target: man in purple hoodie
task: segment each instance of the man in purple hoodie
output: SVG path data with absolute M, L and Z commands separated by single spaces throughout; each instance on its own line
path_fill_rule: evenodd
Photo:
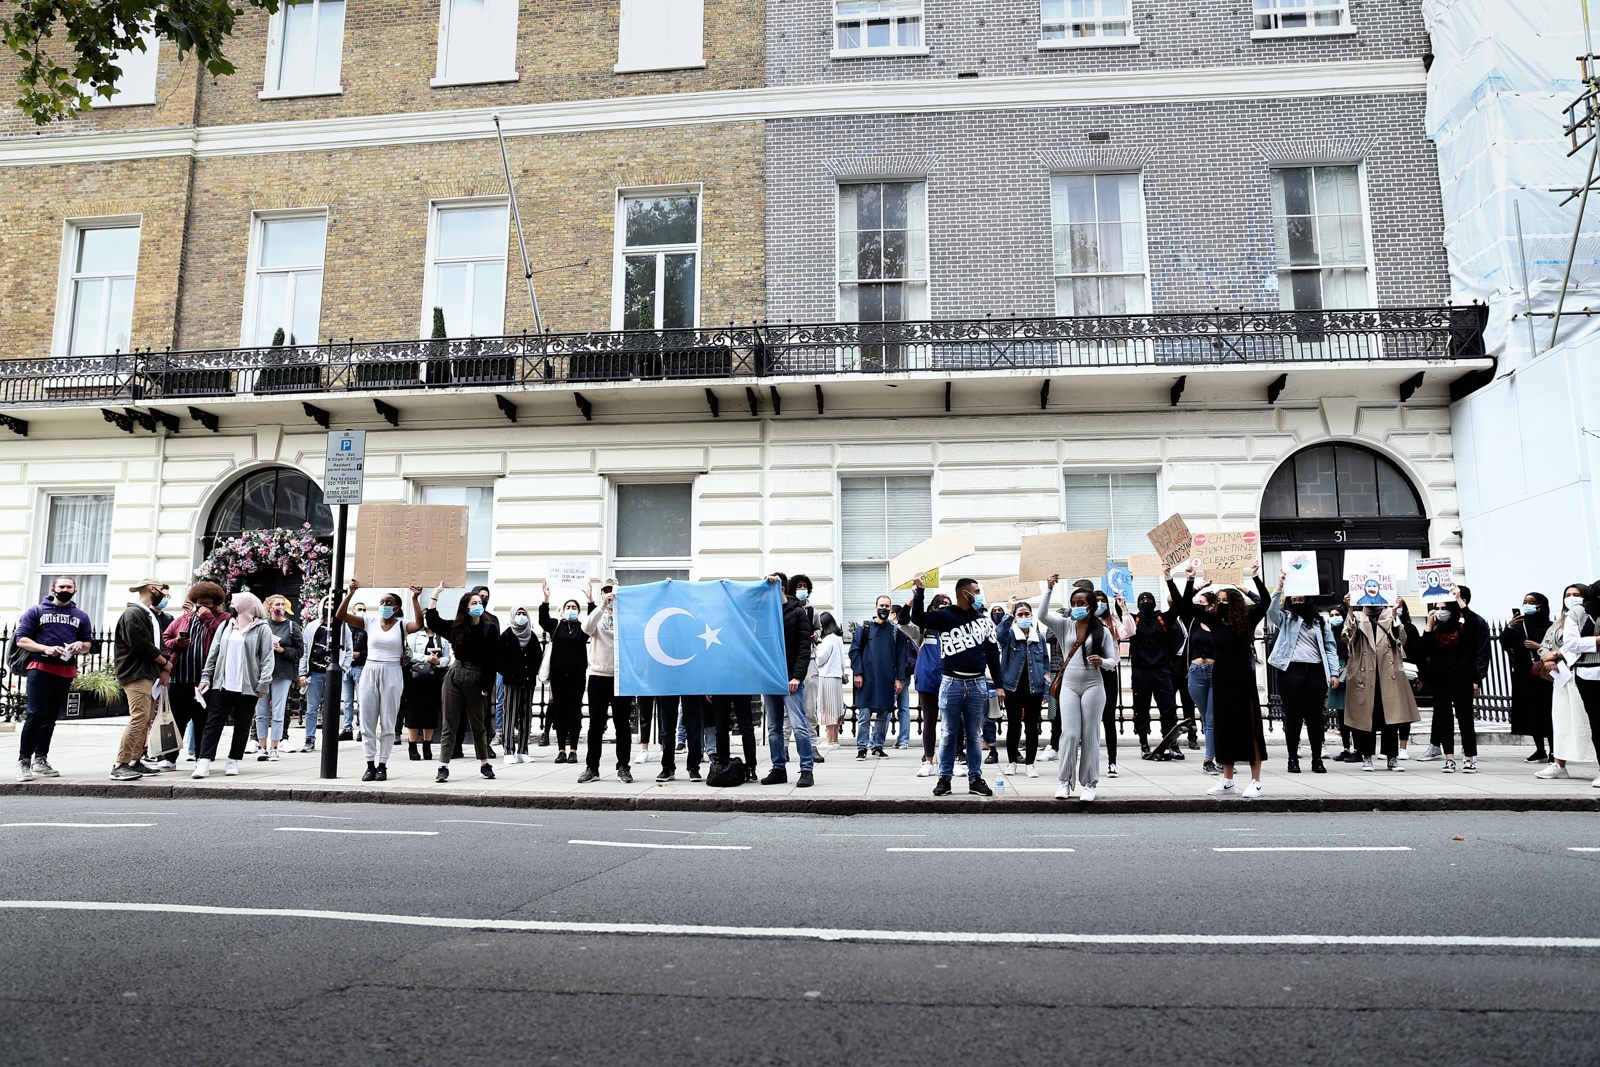
M 64 576 L 55 578 L 50 597 L 26 610 L 19 620 L 16 632 L 17 645 L 34 654 L 27 666 L 27 711 L 20 742 L 18 782 L 32 781 L 36 776 L 59 777 L 47 759 L 55 725 L 65 708 L 71 683 L 77 674 L 77 656 L 90 650 L 92 623 L 87 614 L 73 603 L 76 591 L 75 579 Z

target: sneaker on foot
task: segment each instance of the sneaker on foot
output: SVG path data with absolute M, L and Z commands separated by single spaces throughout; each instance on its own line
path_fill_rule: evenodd
M 667 770 L 662 770 L 656 777 L 656 783 L 661 784 L 675 780 L 675 771 Z
M 1224 778 L 1213 786 L 1207 791 L 1208 795 L 1226 795 L 1235 793 L 1235 785 L 1232 779 Z
M 40 777 L 59 777 L 60 773 L 50 765 L 45 756 L 33 756 L 32 767 L 33 774 Z M 169 763 L 167 769 L 176 769 L 174 764 Z
M 1034 764 L 1030 763 L 1025 765 L 1025 770 L 1027 778 L 1037 778 L 1038 774 Z
M 796 782 L 796 788 L 808 788 L 814 785 L 813 771 L 802 770 Z
M 1061 783 L 1056 791 L 1054 795 L 1055 799 L 1060 799 L 1064 800 L 1071 799 L 1072 787 L 1070 783 Z
M 867 750 L 864 748 L 858 748 L 856 758 L 859 761 L 865 761 L 867 757 Z
M 987 757 L 982 761 L 986 764 L 996 764 L 999 762 L 998 755 L 998 750 L 994 748 L 990 748 Z
M 1080 800 L 1087 802 L 1093 801 L 1097 799 L 1097 789 L 1093 786 L 1085 786 L 1080 795 Z
M 1264 790 L 1262 784 L 1259 780 L 1252 780 L 1245 788 L 1242 792 L 1242 797 L 1249 799 L 1253 799 L 1258 798 L 1263 795 Z
M 1463 760 L 1462 769 L 1463 773 L 1476 773 L 1478 769 L 1475 758 L 1468 757 Z
M 164 772 L 176 770 L 176 764 L 173 760 L 164 759 L 158 761 L 155 765 L 155 770 Z
M 485 762 L 480 764 L 480 773 L 486 779 L 495 779 L 495 773 L 490 763 Z
M 1565 779 L 1571 777 L 1564 765 L 1552 762 L 1535 773 L 1534 777 L 1538 779 Z
M 1453 773 L 1457 770 L 1456 761 L 1450 758 L 1446 758 L 1443 764 L 1442 771 L 1445 773 Z
M 157 769 L 144 764 L 141 760 L 136 760 L 126 765 L 141 775 L 153 776 L 158 773 Z
M 387 781 L 387 768 L 386 764 L 379 764 L 376 768 L 376 780 L 380 782 Z
M 270 750 L 267 757 L 269 761 L 281 761 L 281 748 L 275 748 Z
M 34 774 L 31 760 L 20 760 L 18 764 L 18 774 L 17 781 L 22 782 L 30 782 L 34 780 Z M 115 769 L 112 774 L 115 776 Z
M 882 746 L 877 746 L 872 749 L 872 755 L 876 758 L 888 758 L 887 754 Z
M 625 784 L 631 784 L 635 781 L 631 772 L 631 767 L 620 767 L 617 772 L 618 780 Z
M 257 761 L 266 761 L 269 759 L 269 755 L 268 751 L 263 749 L 258 752 Z
M 993 796 L 993 791 L 982 777 L 969 779 L 969 793 L 984 796 Z
M 449 770 L 447 765 L 441 765 L 436 774 L 436 783 L 442 783 L 448 781 L 449 775 Z
M 577 781 L 580 785 L 600 778 L 598 771 L 586 767 L 580 774 Z
M 206 759 L 197 759 L 195 769 L 191 777 L 197 779 L 202 779 L 208 777 L 210 773 L 210 767 L 211 761 Z
M 1017 762 L 1009 762 L 1006 767 L 1005 773 L 1013 776 L 1017 774 L 1019 769 Z
M 308 752 L 312 752 L 316 750 L 315 741 L 313 738 L 307 738 L 300 751 L 303 753 Z
M 1442 746 L 1430 744 L 1425 753 L 1416 758 L 1419 761 L 1435 761 L 1440 759 L 1443 755 Z
M 1055 761 L 1058 759 L 1058 751 L 1053 747 L 1048 747 L 1043 754 L 1043 759 L 1048 762 Z
M 949 795 L 952 791 L 950 778 L 946 777 L 940 777 L 937 782 L 933 790 L 933 796 L 942 796 Z
M 1371 756 L 1364 756 L 1362 759 L 1362 770 L 1365 772 L 1371 772 L 1376 770 Z
M 225 766 L 225 776 L 237 776 L 239 773 L 239 761 L 231 759 L 227 759 Z
M 935 767 L 932 761 L 928 760 L 924 760 L 921 765 L 917 774 L 918 777 L 926 777 L 935 775 L 936 771 Z
M 688 776 L 691 781 L 702 781 L 703 779 L 702 773 L 698 767 L 691 767 L 688 771 Z
M 760 779 L 760 783 L 764 785 L 781 784 L 787 784 L 787 777 L 786 768 L 782 767 L 772 767 L 766 775 Z
M 1410 757 L 1407 748 L 1400 748 L 1397 759 L 1403 761 L 1409 761 Z
M 248 742 L 245 750 L 245 754 L 255 754 L 259 748 L 258 740 L 253 739 Z
M 1106 776 L 1110 778 L 1115 778 L 1119 777 L 1118 766 L 1114 763 L 1109 763 L 1107 769 Z
M 1214 759 L 1206 759 L 1203 764 L 1202 771 L 1209 775 L 1216 775 L 1221 773 Z
M 1387 769 L 1392 772 L 1403 772 L 1404 768 L 1400 766 L 1398 757 L 1391 757 L 1387 759 Z
M 110 777 L 115 780 L 136 780 L 144 777 L 141 773 L 132 769 L 130 765 L 119 763 L 114 765 Z
M 360 780 L 363 782 L 370 782 L 375 780 L 377 776 L 377 771 L 375 766 L 369 766 L 362 775 Z

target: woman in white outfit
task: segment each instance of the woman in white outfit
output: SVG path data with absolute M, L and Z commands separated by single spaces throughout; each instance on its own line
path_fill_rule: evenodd
M 355 629 L 365 629 L 367 637 L 367 654 L 358 689 L 358 701 L 363 751 L 368 765 L 362 777 L 363 782 L 387 781 L 387 763 L 395 738 L 399 711 L 404 690 L 403 658 L 406 636 L 421 629 L 420 586 L 410 587 L 413 610 L 412 621 L 405 620 L 399 595 L 387 593 L 380 598 L 379 621 L 368 627 L 366 618 L 349 612 L 351 599 L 361 586 L 356 579 L 350 579 L 348 591 L 336 614 L 337 619 Z
M 817 678 L 817 715 L 819 724 L 825 728 L 827 744 L 831 747 L 837 746 L 839 725 L 843 716 L 843 678 L 846 671 L 846 659 L 842 639 L 842 630 L 832 614 L 824 611 L 820 617 L 819 640 L 816 647 L 814 662 Z
M 1552 716 L 1552 753 L 1555 760 L 1536 773 L 1535 777 L 1543 779 L 1569 778 L 1568 762 L 1588 763 L 1596 761 L 1596 743 L 1579 682 L 1584 673 L 1596 674 L 1594 653 L 1583 651 L 1585 627 L 1593 631 L 1585 605 L 1590 587 L 1575 582 L 1562 593 L 1562 609 L 1541 643 L 1540 653 L 1541 661 L 1553 671 Z M 1600 787 L 1600 776 L 1594 782 Z
M 1106 700 L 1105 673 L 1117 671 L 1117 641 L 1094 610 L 1094 597 L 1080 588 L 1071 594 L 1069 618 L 1050 613 L 1051 600 L 1058 576 L 1052 574 L 1038 617 L 1055 634 L 1062 652 L 1061 682 L 1059 691 L 1062 737 L 1059 760 L 1057 799 L 1070 799 L 1075 784 L 1082 783 L 1081 801 L 1096 800 L 1099 774 L 1099 737 Z

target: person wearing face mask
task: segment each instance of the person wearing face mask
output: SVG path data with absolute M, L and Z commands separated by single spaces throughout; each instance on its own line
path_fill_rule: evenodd
M 233 727 L 224 773 L 228 776 L 237 776 L 247 736 L 252 727 L 254 710 L 260 698 L 269 694 L 275 667 L 272 634 L 265 619 L 265 607 L 252 593 L 241 592 L 231 595 L 232 623 L 219 629 L 213 641 L 196 690 L 205 700 L 206 722 L 199 745 L 193 779 L 208 778 L 225 725 L 231 720 Z
M 1170 736 L 1178 724 L 1177 708 L 1170 666 L 1173 656 L 1181 650 L 1182 640 L 1175 606 L 1159 614 L 1155 593 L 1141 591 L 1136 598 L 1136 612 L 1130 616 L 1121 612 L 1125 605 L 1120 596 L 1116 600 L 1119 617 L 1113 620 L 1113 633 L 1127 642 L 1131 674 L 1135 729 L 1143 755 L 1158 759 L 1185 759 L 1175 737 L 1172 744 L 1152 753 L 1149 740 L 1151 722 L 1150 707 L 1153 699 L 1158 709 L 1162 739 Z
M 1213 655 L 1210 692 L 1212 740 L 1208 730 L 1208 746 L 1214 745 L 1215 759 L 1221 765 L 1222 779 L 1207 792 L 1216 796 L 1235 795 L 1234 767 L 1241 762 L 1250 764 L 1252 778 L 1241 794 L 1248 799 L 1260 797 L 1264 791 L 1259 772 L 1267 756 L 1253 658 L 1254 633 L 1268 610 L 1269 593 L 1253 564 L 1247 570 L 1259 594 L 1259 599 L 1248 598 L 1237 588 L 1229 586 L 1217 591 L 1214 608 L 1202 607 L 1194 601 L 1194 571 L 1192 562 L 1185 570 L 1189 580 L 1181 596 L 1170 576 L 1170 568 L 1164 570 L 1169 590 L 1191 625 L 1191 635 L 1196 625 L 1203 624 L 1209 631 Z
M 74 578 L 62 576 L 53 580 L 50 596 L 25 611 L 18 622 L 15 637 L 18 646 L 33 654 L 26 665 L 27 711 L 21 733 L 19 755 L 19 781 L 31 781 L 36 777 L 60 777 L 47 760 L 56 723 L 65 710 L 72 680 L 78 676 L 77 657 L 90 650 L 94 630 L 89 616 L 75 604 L 76 584 Z
M 602 601 L 582 624 L 582 629 L 591 639 L 589 659 L 588 698 L 590 716 L 587 743 L 586 769 L 577 777 L 580 784 L 600 778 L 599 768 L 607 717 L 611 720 L 615 735 L 617 778 L 623 784 L 631 784 L 631 735 L 629 721 L 629 698 L 615 694 L 616 652 L 616 634 L 613 581 L 601 586 Z
M 303 606 L 303 615 L 307 621 L 302 630 L 302 652 L 299 668 L 299 683 L 305 695 L 304 739 L 300 751 L 305 752 L 315 751 L 315 737 L 326 689 L 326 676 L 332 655 L 332 641 L 334 630 L 331 599 L 325 596 L 315 605 L 308 603 Z
M 435 781 L 440 784 L 449 780 L 449 764 L 464 724 L 472 733 L 475 758 L 479 759 L 482 778 L 495 779 L 489 742 L 491 734 L 487 704 L 498 674 L 499 632 L 484 618 L 487 609 L 479 593 L 465 593 L 459 598 L 454 619 L 448 621 L 437 612 L 436 604 L 445 587 L 442 581 L 433 593 L 424 621 L 427 627 L 436 633 L 448 632 L 452 658 L 442 686 L 439 767 Z
M 451 652 L 448 640 L 431 629 L 425 628 L 407 637 L 407 644 L 410 654 L 403 700 L 404 719 L 408 732 L 408 756 L 411 761 L 433 761 L 432 743 L 440 724 L 444 678 L 451 664 Z
M 155 708 L 152 692 L 155 682 L 168 669 L 170 661 L 162 644 L 162 630 L 156 612 L 167 605 L 166 585 L 158 579 L 149 578 L 130 588 L 136 599 L 129 602 L 114 630 L 114 672 L 123 689 L 130 716 L 129 724 L 122 733 L 111 777 L 117 780 L 134 780 L 157 771 L 143 763 L 141 759 Z
M 379 619 L 372 623 L 350 612 L 350 601 L 361 585 L 352 577 L 347 594 L 335 614 L 338 620 L 367 634 L 367 656 L 361 678 L 359 696 L 362 745 L 367 767 L 362 777 L 363 782 L 387 781 L 387 762 L 395 740 L 398 716 L 405 683 L 403 661 L 406 657 L 405 643 L 407 636 L 421 630 L 420 586 L 410 587 L 414 618 L 405 620 L 400 597 L 388 592 L 380 598 Z
M 1012 600 L 997 630 L 996 641 L 1000 651 L 1001 679 L 1007 723 L 1006 744 L 1008 763 L 1007 774 L 1018 774 L 1019 752 L 1018 746 L 1025 733 L 1024 765 L 1027 778 L 1038 778 L 1035 765 L 1040 727 L 1040 708 L 1048 686 L 1048 660 L 1047 643 L 1034 617 L 1029 602 Z
M 513 611 L 510 628 L 501 633 L 498 660 L 498 668 L 504 692 L 505 714 L 503 730 L 504 758 L 507 765 L 533 762 L 529 751 L 533 722 L 533 695 L 543 657 L 543 648 L 534 630 L 528 610 L 519 604 Z
M 1395 619 L 1392 610 L 1376 606 L 1353 609 L 1348 593 L 1345 598 L 1347 614 L 1344 630 L 1348 653 L 1345 676 L 1345 723 L 1352 729 L 1358 754 L 1362 757 L 1363 771 L 1374 771 L 1373 756 L 1381 750 L 1390 771 L 1402 771 L 1398 758 L 1398 723 L 1420 721 L 1413 689 L 1404 670 L 1404 647 L 1408 639 L 1404 627 Z
M 818 718 L 830 745 L 837 746 L 839 725 L 843 717 L 843 680 L 847 665 L 842 638 L 842 630 L 834 616 L 827 611 L 820 614 L 820 637 L 815 658 L 819 690 L 818 697 Z
M 286 597 L 275 594 L 266 598 L 267 624 L 273 636 L 274 666 L 273 682 L 268 696 L 259 701 L 255 710 L 256 735 L 258 739 L 258 761 L 276 761 L 280 759 L 279 746 L 284 733 L 286 708 L 289 689 L 298 676 L 303 642 L 301 629 L 290 613 L 290 604 Z
M 353 729 L 356 724 L 360 678 L 364 668 L 367 650 L 367 631 L 345 625 L 341 643 L 340 664 L 341 668 L 342 728 L 337 740 L 344 741 L 353 739 Z M 365 603 L 357 601 L 353 606 L 353 614 L 366 618 L 367 611 Z
M 163 631 L 163 645 L 172 664 L 167 673 L 168 706 L 173 716 L 180 747 L 184 745 L 186 734 L 193 732 L 187 747 L 192 761 L 205 725 L 206 715 L 196 698 L 196 690 L 205 659 L 217 629 L 229 616 L 219 608 L 227 597 L 221 586 L 208 580 L 191 584 L 185 595 L 184 611 Z M 175 759 L 168 759 L 157 765 L 164 770 L 176 769 Z
M 1541 644 L 1540 659 L 1542 670 L 1552 681 L 1552 763 L 1534 774 L 1540 779 L 1565 779 L 1571 777 L 1568 766 L 1571 762 L 1587 763 L 1596 761 L 1596 748 L 1600 741 L 1600 716 L 1593 715 L 1577 683 L 1576 667 L 1592 671 L 1600 662 L 1600 653 L 1585 650 L 1584 643 L 1596 630 L 1595 616 L 1587 606 L 1594 591 L 1584 583 L 1574 583 L 1563 589 L 1560 615 L 1555 619 Z
M 855 691 L 857 761 L 868 759 L 869 740 L 872 756 L 886 759 L 885 745 L 889 721 L 905 684 L 904 667 L 908 645 L 905 637 L 893 620 L 892 598 L 881 594 L 876 600 L 874 616 L 857 626 L 850 648 L 850 659 Z
M 555 763 L 578 763 L 577 744 L 580 731 L 584 684 L 588 668 L 588 636 L 581 621 L 595 610 L 591 592 L 586 596 L 587 612 L 581 612 L 577 599 L 568 599 L 562 604 L 559 619 L 552 617 L 549 604 L 551 591 L 547 581 L 543 588 L 544 599 L 539 608 L 539 626 L 549 635 L 548 668 L 550 715 L 555 727 L 558 751 Z
M 1510 733 L 1534 738 L 1535 750 L 1526 761 L 1543 766 L 1550 761 L 1553 748 L 1548 743 L 1551 736 L 1553 684 L 1539 672 L 1541 644 L 1551 625 L 1549 600 L 1542 593 L 1530 592 L 1524 596 L 1510 622 L 1499 633 L 1499 642 L 1508 660 L 1511 675 L 1512 705 L 1510 716 Z
M 1349 650 L 1344 634 L 1346 615 L 1342 604 L 1334 607 L 1327 617 L 1327 623 L 1334 636 L 1338 666 L 1337 675 L 1340 685 L 1336 688 L 1330 686 L 1324 701 L 1324 711 L 1332 714 L 1338 723 L 1342 748 L 1332 759 L 1336 762 L 1354 762 L 1359 759 L 1352 747 L 1352 732 L 1344 720 L 1344 716 Z
M 938 633 L 926 631 L 911 622 L 911 609 L 908 605 L 900 628 L 916 651 L 911 681 L 917 692 L 923 758 L 918 777 L 935 776 L 937 769 L 935 749 L 939 731 L 939 690 L 942 677 L 942 660 Z M 949 606 L 951 600 L 946 594 L 934 594 L 929 606 L 929 611 L 939 611 Z
M 1102 672 L 1102 680 L 1106 688 L 1106 700 L 1102 715 L 1102 724 L 1107 761 L 1106 777 L 1118 778 L 1117 755 L 1119 722 L 1118 715 L 1120 704 L 1120 671 Z M 1090 608 L 1110 634 L 1120 643 L 1125 639 L 1120 628 L 1124 621 L 1120 612 L 1114 609 L 1110 599 L 1103 589 L 1092 589 Z
M 1057 799 L 1070 799 L 1075 786 L 1081 785 L 1080 800 L 1097 800 L 1099 773 L 1099 740 L 1107 694 L 1103 674 L 1118 670 L 1118 641 L 1092 607 L 1096 602 L 1092 591 L 1075 587 L 1069 597 L 1069 618 L 1052 615 L 1049 609 L 1058 578 L 1051 574 L 1039 617 L 1054 633 L 1062 649 L 1063 663 L 1059 688 L 1062 740 L 1059 756 Z
M 768 774 L 760 779 L 761 784 L 783 784 L 787 782 L 788 750 L 785 727 L 794 734 L 796 753 L 801 767 L 796 788 L 810 788 L 814 782 L 814 767 L 817 757 L 805 711 L 804 682 L 809 669 L 815 628 L 815 616 L 805 601 L 809 599 L 810 581 L 802 575 L 806 599 L 790 595 L 802 588 L 782 572 L 771 572 L 765 580 L 778 587 L 781 605 L 783 651 L 787 669 L 787 684 L 785 692 L 762 695 L 763 712 L 768 737 L 771 766 Z M 745 706 L 740 698 L 729 705 L 719 697 L 713 703 L 714 714 L 721 714 L 725 705 L 741 715 Z M 747 780 L 755 780 L 755 767 L 747 760 L 745 768 Z
M 1267 664 L 1278 672 L 1278 686 L 1282 702 L 1285 741 L 1288 749 L 1287 772 L 1300 774 L 1299 745 L 1302 726 L 1306 732 L 1310 748 L 1313 773 L 1327 773 L 1323 760 L 1324 720 L 1328 692 L 1341 687 L 1336 637 L 1318 608 L 1305 596 L 1295 596 L 1284 603 L 1283 588 L 1287 572 L 1281 571 L 1266 616 L 1278 633 Z
M 1215 644 L 1209 624 L 1200 616 L 1185 619 L 1183 610 L 1179 605 L 1179 617 L 1186 629 L 1186 638 L 1183 660 L 1188 665 L 1184 684 L 1199 713 L 1206 742 L 1203 770 L 1207 774 L 1220 775 L 1221 771 L 1215 760 L 1215 749 L 1211 692 L 1215 659 Z M 1209 590 L 1197 593 L 1197 600 L 1203 609 L 1215 611 L 1217 594 Z M 1169 600 L 1176 596 L 1169 592 Z
M 1477 617 L 1463 616 L 1464 604 L 1458 601 L 1434 603 L 1428 613 L 1420 643 L 1427 662 L 1424 679 L 1433 697 L 1432 742 L 1442 747 L 1444 757 L 1443 772 L 1455 773 L 1455 728 L 1459 725 L 1464 757 L 1462 772 L 1475 774 L 1477 747 L 1473 702 L 1479 690 L 1476 655 L 1480 642 Z
M 965 747 L 970 793 L 991 797 L 993 791 L 983 779 L 980 744 L 981 730 L 988 711 L 988 685 L 984 677 L 984 668 L 998 689 L 1000 682 L 999 656 L 991 619 L 985 614 L 985 604 L 980 584 L 971 577 L 956 581 L 954 601 L 941 609 L 924 611 L 924 572 L 913 577 L 912 624 L 925 632 L 939 633 L 941 657 L 940 711 L 946 742 L 940 754 L 939 777 L 933 791 L 936 797 L 950 794 L 956 748 Z

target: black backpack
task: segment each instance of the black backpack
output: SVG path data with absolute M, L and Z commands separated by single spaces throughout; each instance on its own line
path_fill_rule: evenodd
M 740 786 L 745 780 L 745 766 L 742 759 L 735 757 L 724 763 L 712 763 L 705 778 L 706 786 L 721 788 Z

